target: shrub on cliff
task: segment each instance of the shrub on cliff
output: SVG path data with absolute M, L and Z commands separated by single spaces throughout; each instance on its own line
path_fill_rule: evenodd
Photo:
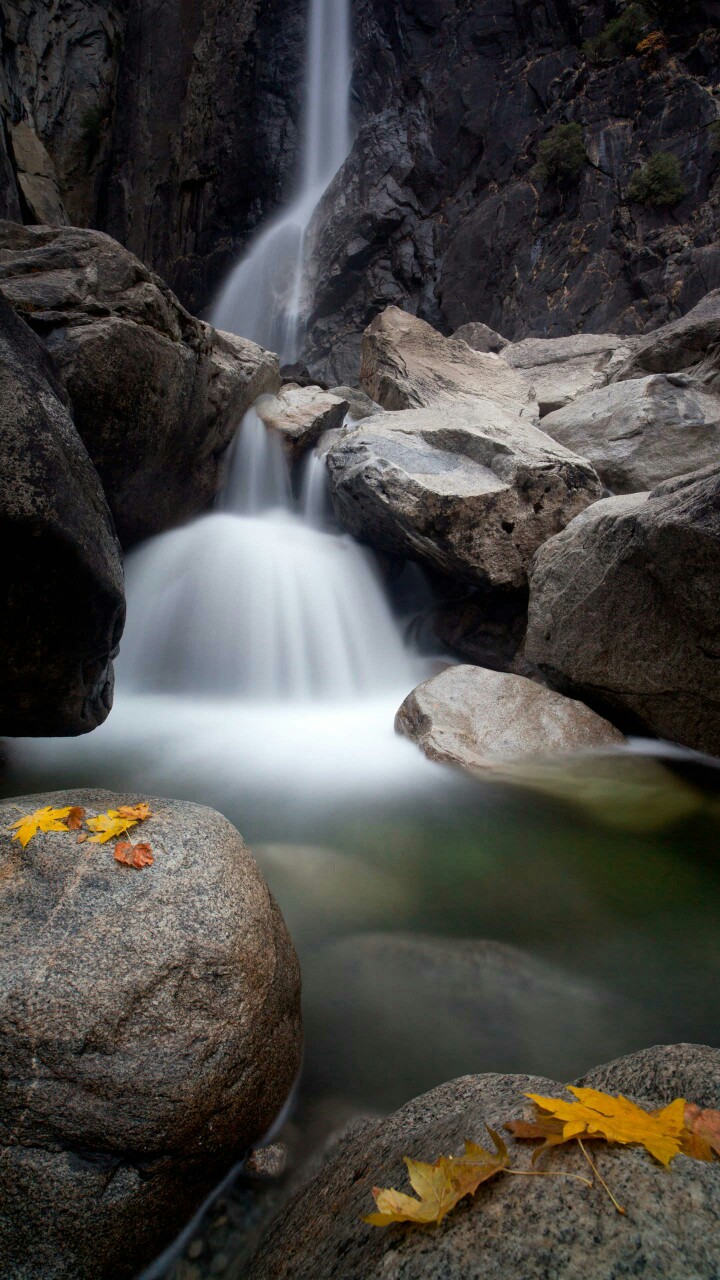
M 540 144 L 537 163 L 532 174 L 543 183 L 564 186 L 578 180 L 585 164 L 587 157 L 581 125 L 577 123 L 557 124 Z
M 668 207 L 678 204 L 686 193 L 681 167 L 678 157 L 671 153 L 656 152 L 650 158 L 633 176 L 629 182 L 626 195 L 629 201 L 657 207 Z
M 650 20 L 647 11 L 641 4 L 633 3 L 608 24 L 598 35 L 585 41 L 583 51 L 593 61 L 602 61 L 629 56 L 635 53 L 638 45 L 647 32 Z

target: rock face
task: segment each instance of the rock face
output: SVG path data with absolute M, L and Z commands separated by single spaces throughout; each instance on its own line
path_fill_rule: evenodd
M 686 370 L 695 375 L 700 382 L 717 382 L 719 371 L 717 349 L 720 339 L 720 289 L 715 289 L 703 297 L 699 303 L 683 316 L 635 343 L 633 353 L 615 374 L 617 378 L 638 378 L 648 373 L 675 373 Z
M 481 352 L 491 352 L 498 353 L 508 346 L 508 340 L 483 323 L 479 322 L 471 322 L 461 326 L 452 335 L 453 339 L 465 341 L 472 349 Z
M 7 735 L 74 734 L 90 731 L 105 719 L 112 703 L 113 663 L 126 615 L 120 550 L 100 481 L 73 423 L 66 396 L 50 357 L 41 343 L 0 295 L 0 576 L 4 616 L 0 649 L 0 732 Z
M 328 453 L 330 482 L 337 515 L 348 531 L 382 549 L 423 562 L 452 577 L 475 584 L 504 588 L 525 586 L 531 558 L 539 545 L 602 493 L 599 481 L 589 464 L 553 442 L 533 425 L 487 401 L 438 405 L 430 409 L 406 410 L 368 419 L 340 439 Z
M 635 380 L 618 382 L 580 397 L 577 401 L 543 419 L 542 427 L 553 439 L 589 459 L 608 488 L 617 493 L 629 493 L 649 490 L 665 480 L 710 466 L 720 458 L 720 397 L 676 375 L 655 375 Z
M 73 406 L 76 426 L 102 481 L 122 544 L 126 546 L 178 523 L 206 507 L 220 484 L 224 454 L 244 413 L 259 394 L 279 388 L 278 359 L 249 342 L 217 331 L 188 315 L 162 281 L 106 235 L 74 228 L 23 227 L 0 223 L 0 283 L 7 298 L 41 336 L 58 367 Z
M 468 402 L 475 403 L 479 398 L 495 402 L 504 409 L 534 420 L 538 416 L 535 400 L 523 376 L 513 372 L 503 360 L 493 355 L 474 352 L 463 342 L 445 338 L 428 324 L 394 307 L 389 307 L 371 323 L 363 335 L 361 381 L 364 391 L 386 409 L 395 410 Z
M 379 1097 L 392 1106 L 449 1078 L 470 1070 L 551 1070 L 566 1078 L 586 1069 L 604 1045 L 619 1053 L 638 1035 L 635 1013 L 593 983 L 515 947 L 495 941 L 381 933 L 358 933 L 319 949 L 305 961 L 305 982 L 313 997 L 306 1011 L 308 1042 L 314 1046 L 306 1087 L 324 1094 L 341 1078 L 348 1093 L 366 1105 L 376 1105 Z
M 720 467 L 663 483 L 650 493 L 608 499 L 594 505 L 538 551 L 532 570 L 526 652 L 561 688 L 578 693 L 648 732 L 715 754 L 720 752 Z
M 408 1189 L 403 1155 L 424 1159 L 460 1151 L 466 1137 L 486 1142 L 485 1123 L 501 1132 L 505 1121 L 529 1113 L 525 1092 L 558 1095 L 565 1086 L 542 1077 L 488 1074 L 460 1077 L 409 1103 L 389 1117 L 351 1130 L 316 1177 L 295 1197 L 270 1230 L 249 1269 L 249 1280 L 292 1280 L 303 1274 L 326 1280 L 341 1274 L 344 1280 L 471 1280 L 546 1280 L 619 1280 L 630 1273 L 647 1280 L 675 1280 L 679 1275 L 714 1276 L 720 1267 L 720 1167 L 679 1156 L 673 1161 L 671 1176 L 643 1150 L 594 1144 L 593 1155 L 627 1214 L 619 1219 L 599 1187 L 586 1190 L 570 1179 L 498 1177 L 434 1228 L 376 1230 L 362 1222 L 362 1215 L 373 1209 L 372 1185 Z M 714 1107 L 720 1097 L 720 1055 L 717 1050 L 687 1045 L 672 1048 L 671 1077 L 664 1077 L 665 1047 L 629 1056 L 589 1074 L 585 1083 L 635 1095 L 642 1082 L 641 1101 L 657 1106 L 666 1102 L 677 1081 L 694 1083 L 699 1057 L 708 1085 L 713 1078 Z M 587 1166 L 579 1149 L 550 1157 L 549 1168 L 584 1175 Z M 504 1131 L 514 1166 L 525 1168 L 531 1163 L 527 1143 L 517 1143 Z
M 500 762 L 541 758 L 560 753 L 612 747 L 625 741 L 622 734 L 583 704 L 547 689 L 526 678 L 467 665 L 452 667 L 426 681 L 410 693 L 401 706 L 395 720 L 396 731 L 414 740 L 430 759 L 471 769 L 487 769 Z
M 151 799 L 152 815 L 137 838 L 151 842 L 155 863 L 141 872 L 115 863 L 111 845 L 77 844 L 73 833 L 38 835 L 23 852 L 7 830 L 19 815 L 45 805 L 81 804 L 91 815 L 138 798 L 97 791 L 21 797 L 0 807 L 0 911 L 5 942 L 0 960 L 0 1128 L 4 1135 L 1 1167 L 0 1249 L 8 1272 L 19 1280 L 95 1280 L 100 1276 L 129 1277 L 158 1252 L 248 1145 L 262 1136 L 282 1106 L 299 1065 L 301 1043 L 299 970 L 293 947 L 277 907 L 236 830 L 216 812 L 185 802 Z
M 571 337 L 547 339 L 529 338 L 517 343 L 507 345 L 503 350 L 503 359 L 513 367 L 523 372 L 538 402 L 541 417 L 561 408 L 588 392 L 605 385 L 630 355 L 632 347 L 629 342 L 614 335 L 580 333 Z
M 293 460 L 315 446 L 324 432 L 339 429 L 342 425 L 349 407 L 348 402 L 315 386 L 299 387 L 289 384 L 281 389 L 275 397 L 263 397 L 258 406 L 258 412 L 266 426 L 278 432 L 289 457 Z

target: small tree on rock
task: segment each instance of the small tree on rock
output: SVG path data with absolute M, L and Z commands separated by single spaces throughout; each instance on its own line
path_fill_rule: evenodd
M 656 207 L 670 207 L 679 203 L 686 194 L 681 167 L 678 157 L 671 153 L 657 152 L 632 176 L 626 192 L 628 201 Z
M 533 172 L 535 177 L 547 184 L 553 183 L 558 186 L 567 186 L 579 179 L 587 159 L 582 129 L 579 123 L 557 124 L 540 144 L 538 151 L 538 160 Z

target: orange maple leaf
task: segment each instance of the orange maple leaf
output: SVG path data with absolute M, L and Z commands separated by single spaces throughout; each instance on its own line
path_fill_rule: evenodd
M 143 821 L 152 816 L 152 812 L 147 802 L 137 802 L 135 805 L 129 805 L 119 806 L 117 811 L 112 811 L 124 817 L 137 821 Z
M 85 816 L 85 809 L 81 807 L 75 806 L 69 809 L 66 821 L 67 831 L 80 830 Z
M 133 846 L 130 841 L 116 843 L 114 854 L 115 860 L 124 865 L 138 869 L 152 865 L 154 861 L 151 846 L 147 843 L 140 843 Z

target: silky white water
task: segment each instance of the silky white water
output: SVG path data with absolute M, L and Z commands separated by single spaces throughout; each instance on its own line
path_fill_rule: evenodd
M 263 227 L 224 285 L 212 311 L 211 320 L 216 327 L 247 337 L 280 354 L 282 364 L 296 361 L 301 353 L 304 319 L 311 301 L 306 295 L 308 229 L 319 200 L 347 156 L 351 143 L 350 108 L 351 59 L 350 50 L 350 0 L 310 0 L 308 15 L 308 35 L 300 169 L 297 190 L 288 207 Z

